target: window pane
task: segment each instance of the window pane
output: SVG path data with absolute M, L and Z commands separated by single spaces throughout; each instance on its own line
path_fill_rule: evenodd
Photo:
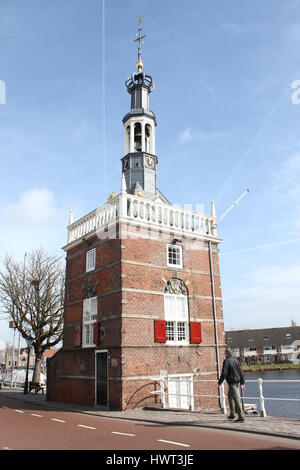
M 184 322 L 177 322 L 177 337 L 178 341 L 185 341 L 186 337 L 186 323 Z
M 86 255 L 86 269 L 87 271 L 95 269 L 95 259 L 96 251 L 97 250 L 93 249 L 89 251 L 88 251 Z
M 167 341 L 174 341 L 175 339 L 175 322 L 166 322 L 166 337 Z
M 90 320 L 90 299 L 85 299 L 83 302 L 83 323 L 89 322 Z
M 182 321 L 188 321 L 188 307 L 187 296 L 181 295 L 169 294 L 165 294 L 164 298 L 165 312 L 165 320 Z
M 181 247 L 173 246 L 168 246 L 168 264 L 170 265 L 177 266 L 181 266 L 182 262 L 181 260 L 182 256 L 181 255 L 182 251 Z
M 89 343 L 89 325 L 85 326 L 84 327 L 84 341 L 85 345 L 88 345 Z
M 97 297 L 95 297 L 89 300 L 91 300 L 91 320 L 97 320 Z
M 84 346 L 93 346 L 93 324 L 88 324 L 83 327 L 83 334 L 84 342 Z

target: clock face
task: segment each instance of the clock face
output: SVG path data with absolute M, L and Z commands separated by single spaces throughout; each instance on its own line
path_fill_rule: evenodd
M 123 171 L 125 171 L 129 168 L 130 164 L 129 160 L 128 158 L 124 160 L 123 163 Z
M 145 166 L 146 168 L 155 169 L 155 158 L 151 156 L 147 155 L 145 157 Z

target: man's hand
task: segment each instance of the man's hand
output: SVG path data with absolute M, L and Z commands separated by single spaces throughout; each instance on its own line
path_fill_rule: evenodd
M 242 384 L 241 386 L 241 390 L 244 391 L 245 389 L 245 384 Z

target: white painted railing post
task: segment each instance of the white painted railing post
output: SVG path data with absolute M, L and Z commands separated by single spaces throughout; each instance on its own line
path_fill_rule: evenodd
M 160 384 L 161 400 L 162 408 L 166 408 L 165 391 L 165 386 L 164 388 L 165 382 L 164 384 L 165 379 L 164 376 L 161 375 L 160 378 Z
M 126 194 L 122 193 L 121 193 L 119 197 L 119 214 L 120 218 L 127 218 L 127 198 Z
M 223 414 L 225 414 L 227 413 L 226 402 L 226 398 L 224 388 L 224 383 L 222 383 L 219 388 L 220 392 L 220 396 L 221 408 Z
M 263 388 L 262 385 L 263 381 L 260 377 L 257 381 L 259 386 L 259 391 L 260 409 L 260 416 L 262 417 L 266 417 L 267 415 L 264 404 Z

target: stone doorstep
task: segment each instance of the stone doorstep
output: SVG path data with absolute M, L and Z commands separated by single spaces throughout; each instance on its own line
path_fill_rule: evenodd
M 167 426 L 171 424 L 179 426 L 195 426 L 219 430 L 225 430 L 262 435 L 280 438 L 286 438 L 300 440 L 300 420 L 295 420 L 272 417 L 262 418 L 258 416 L 247 416 L 245 423 L 237 423 L 224 421 L 223 415 L 219 412 L 193 412 L 186 410 L 185 411 L 156 409 L 139 409 L 123 411 L 105 411 L 94 408 L 59 402 L 54 402 L 46 401 L 46 395 L 36 394 L 29 394 L 25 396 L 21 391 L 10 391 L 1 389 L 0 394 L 2 396 L 41 406 L 92 415 L 100 417 L 111 418 L 133 421 L 159 423 Z M 273 426 L 277 424 L 281 429 L 276 428 L 276 433 Z M 298 429 L 294 430 L 290 428 L 298 426 Z M 283 427 L 287 427 L 288 431 L 284 431 Z

